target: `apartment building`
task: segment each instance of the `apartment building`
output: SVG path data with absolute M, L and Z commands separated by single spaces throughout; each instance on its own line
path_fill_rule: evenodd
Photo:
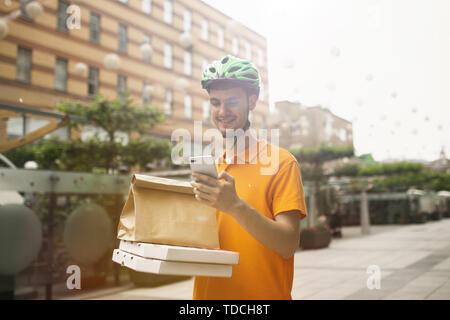
M 204 128 L 212 127 L 210 120 L 210 107 L 207 94 L 200 86 L 202 70 L 207 64 L 227 54 L 249 59 L 259 68 L 262 80 L 262 88 L 259 102 L 251 118 L 252 124 L 256 129 L 266 127 L 269 114 L 267 58 L 267 43 L 264 37 L 244 26 L 235 31 L 236 22 L 221 12 L 199 0 L 54 0 L 38 1 L 42 6 L 43 12 L 34 19 L 27 15 L 26 7 L 30 0 L 0 2 L 0 17 L 5 16 L 16 9 L 21 9 L 21 16 L 8 21 L 8 33 L 0 42 L 0 104 L 18 106 L 53 112 L 55 104 L 68 99 L 87 102 L 98 94 L 113 98 L 127 90 L 136 103 L 151 103 L 166 114 L 166 121 L 152 129 L 148 134 L 155 137 L 168 138 L 174 129 L 185 128 L 193 132 L 193 121 L 203 121 Z M 38 128 L 43 120 L 10 118 L 7 124 L 0 125 L 1 136 L 16 136 Z M 64 136 L 68 131 L 60 130 L 58 134 Z
M 317 146 L 321 144 L 325 144 L 334 146 L 353 145 L 353 135 L 351 122 L 335 115 L 328 109 L 320 106 L 309 107 L 297 102 L 285 101 L 280 101 L 275 103 L 276 113 L 273 117 L 273 126 L 280 128 L 280 146 L 288 148 L 311 147 Z

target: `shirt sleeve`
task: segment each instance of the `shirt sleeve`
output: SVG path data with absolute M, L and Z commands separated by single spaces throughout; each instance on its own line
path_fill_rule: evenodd
M 272 193 L 273 197 L 272 204 L 272 212 L 274 217 L 280 213 L 287 211 L 297 210 L 300 211 L 300 219 L 304 219 L 307 215 L 301 174 L 298 162 L 294 160 L 291 161 L 275 175 L 274 179 L 272 182 Z

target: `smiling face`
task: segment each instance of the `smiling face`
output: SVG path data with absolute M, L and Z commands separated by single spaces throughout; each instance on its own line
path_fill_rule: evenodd
M 247 122 L 249 111 L 254 109 L 256 105 L 257 95 L 249 95 L 248 98 L 245 90 L 236 86 L 235 88 L 219 89 L 211 89 L 209 93 L 211 106 L 211 118 L 216 126 L 225 138 L 227 128 L 228 129 L 237 129 L 244 128 Z

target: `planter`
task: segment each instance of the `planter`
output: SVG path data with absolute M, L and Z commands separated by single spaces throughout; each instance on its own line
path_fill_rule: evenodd
M 427 218 L 425 214 L 415 214 L 409 217 L 412 219 L 410 220 L 412 224 L 413 223 L 418 224 L 422 224 L 426 222 L 427 220 Z
M 441 220 L 442 218 L 442 213 L 438 212 L 433 212 L 431 216 L 432 216 L 432 220 Z
M 300 248 L 305 250 L 312 249 L 318 249 L 328 247 L 331 241 L 331 234 L 328 229 L 322 228 L 324 229 L 306 229 L 301 231 L 300 236 Z
M 398 219 L 397 217 L 397 224 L 404 225 L 402 224 L 406 224 L 408 223 L 407 219 L 403 217 L 399 217 Z

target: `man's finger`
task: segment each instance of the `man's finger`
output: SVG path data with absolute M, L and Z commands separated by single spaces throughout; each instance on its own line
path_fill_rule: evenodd
M 196 199 L 209 205 L 212 205 L 213 201 L 213 199 L 208 195 L 204 193 L 198 192 L 195 195 Z
M 228 172 L 224 170 L 224 171 L 221 172 L 219 176 L 219 179 L 224 179 L 228 182 L 232 182 L 234 181 L 234 177 L 228 173 Z
M 213 204 L 208 201 L 203 200 L 201 199 L 197 199 L 198 202 L 199 200 L 199 202 L 211 207 L 215 208 Z
M 216 190 L 212 187 L 203 183 L 199 183 L 191 182 L 191 185 L 198 190 L 199 190 L 208 194 L 214 194 Z
M 218 180 L 214 178 L 204 174 L 198 172 L 194 172 L 193 174 L 192 172 L 193 177 L 197 180 L 205 183 L 211 186 L 216 186 L 218 181 Z

